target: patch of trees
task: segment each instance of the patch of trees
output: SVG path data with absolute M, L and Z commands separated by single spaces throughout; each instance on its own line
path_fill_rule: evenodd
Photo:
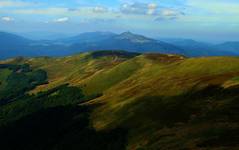
M 0 105 L 4 105 L 15 100 L 16 99 L 24 95 L 25 93 L 26 92 L 34 88 L 38 85 L 40 85 L 46 83 L 47 83 L 47 74 L 44 70 L 38 69 L 40 70 L 32 70 L 28 64 L 18 65 L 6 64 L 2 64 L 1 66 L 0 64 L 0 68 L 7 68 L 11 70 L 12 70 L 12 72 L 8 77 L 5 82 L 6 82 L 6 85 L 0 89 Z
M 28 65 L 30 64 L 15 65 L 17 64 L 0 64 L 0 69 L 7 69 L 5 68 L 12 70 L 14 72 L 19 71 L 17 70 L 22 70 L 22 72 L 30 72 L 31 70 L 30 66 Z
M 93 54 L 91 54 L 93 58 L 97 58 L 107 56 L 115 56 L 127 58 L 132 58 L 137 56 L 141 54 L 139 53 L 134 52 L 120 51 L 115 51 L 111 50 L 113 51 L 107 50 L 103 51 L 103 50 L 101 51 L 96 51 L 91 53 Z
M 23 96 L 15 99 L 15 101 L 7 104 L 5 105 L 0 106 L 0 126 L 16 120 L 18 120 L 23 117 L 38 111 L 45 109 L 62 106 L 74 105 L 78 105 L 78 104 L 95 98 L 101 96 L 101 94 L 92 95 L 88 96 L 85 96 L 80 88 L 76 87 L 72 87 L 67 84 L 65 84 L 57 87 L 44 92 L 39 92 L 38 94 L 34 95 L 30 95 L 26 94 Z

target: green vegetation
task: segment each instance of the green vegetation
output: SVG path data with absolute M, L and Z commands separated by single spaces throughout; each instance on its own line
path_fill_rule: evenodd
M 101 93 L 106 90 L 120 82 L 128 78 L 136 72 L 141 66 L 133 59 L 131 60 L 120 64 L 120 65 L 106 71 L 97 73 L 84 81 L 83 82 L 82 84 L 85 84 L 84 89 L 83 87 L 84 90 L 87 94 L 92 93 Z
M 1 89 L 5 89 L 9 86 L 10 91 L 15 87 L 19 87 L 18 94 L 12 95 L 12 100 L 0 105 L 0 142 L 0 148 L 7 149 L 49 149 L 53 150 L 58 149 L 86 149 L 99 150 L 103 149 L 116 150 L 149 150 L 208 149 L 239 149 L 239 118 L 239 85 L 238 81 L 239 71 L 239 58 L 233 57 L 221 57 L 187 58 L 175 55 L 147 54 L 142 55 L 121 51 L 115 52 L 99 51 L 61 58 L 51 58 L 47 57 L 5 61 L 9 65 L 3 64 L 0 70 Z M 10 95 L 0 94 L 3 99 Z M 46 73 L 48 82 L 46 83 Z
M 126 138 L 127 130 L 123 129 L 115 129 L 98 132 L 91 127 L 89 117 L 90 112 L 92 108 L 85 106 L 76 106 L 80 103 L 85 102 L 98 97 L 102 94 L 95 94 L 88 96 L 83 95 L 82 90 L 76 87 L 71 87 L 66 84 L 49 90 L 45 92 L 40 92 L 35 95 L 30 95 L 24 94 L 20 97 L 16 96 L 14 100 L 1 106 L 0 113 L 0 144 L 2 149 L 9 150 L 15 149 L 24 150 L 30 150 L 34 149 L 38 150 L 43 149 L 100 149 L 109 150 L 113 149 L 118 150 L 125 149 L 126 145 Z M 42 77 L 37 74 L 37 78 L 41 81 Z M 31 73 L 31 78 L 36 77 Z M 81 142 L 77 141 L 81 138 Z M 15 80 L 11 80 L 12 83 Z
M 46 83 L 47 75 L 45 71 L 41 70 L 31 70 L 29 65 L 23 64 L 25 65 L 0 65 L 1 75 L 1 79 L 0 98 L 0 105 L 2 105 L 14 100 L 16 97 L 23 96 L 25 92 L 34 88 L 38 85 Z
M 41 92 L 36 95 L 26 95 L 22 97 L 18 98 L 16 98 L 14 102 L 9 103 L 2 106 L 0 112 L 0 125 L 5 124 L 12 121 L 17 120 L 23 117 L 33 113 L 41 110 L 55 107 L 72 105 L 76 105 L 82 102 L 88 101 L 99 96 L 99 95 L 84 96 L 82 93 L 81 89 L 80 89 L 76 87 L 70 87 L 67 85 L 62 85 L 60 86 L 52 89 L 45 92 Z
M 118 51 L 94 51 L 96 52 L 92 52 L 91 55 L 93 58 L 98 58 L 108 56 L 115 56 L 125 58 L 132 58 L 137 56 L 141 54 L 139 53 L 134 52 Z
M 0 69 L 0 86 L 1 90 L 5 85 L 6 87 L 6 81 L 8 77 L 11 73 L 11 70 L 7 69 Z

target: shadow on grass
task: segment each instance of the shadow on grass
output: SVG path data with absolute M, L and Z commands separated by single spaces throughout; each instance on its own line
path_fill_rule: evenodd
M 73 150 L 77 149 L 88 150 L 124 150 L 126 146 L 127 140 L 126 141 L 127 130 L 121 128 L 105 131 L 100 131 L 98 132 L 91 128 L 89 121 L 89 113 L 92 109 L 87 106 L 58 106 L 60 107 L 51 108 L 39 111 L 33 114 L 27 116 L 21 119 L 10 124 L 6 127 L 2 127 L 0 130 L 0 149 L 9 150 Z

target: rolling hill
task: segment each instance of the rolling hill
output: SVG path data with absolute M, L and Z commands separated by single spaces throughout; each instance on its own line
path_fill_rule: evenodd
M 29 88 L 25 91 L 25 95 L 14 99 L 10 102 L 1 106 L 0 117 L 0 138 L 2 142 L 0 147 L 9 146 L 8 148 L 29 149 L 81 149 L 97 149 L 121 150 L 128 149 L 139 150 L 143 149 L 152 150 L 160 149 L 164 150 L 193 149 L 239 149 L 238 139 L 239 125 L 238 117 L 239 113 L 238 93 L 239 89 L 239 57 L 212 57 L 190 58 L 178 55 L 148 53 L 144 54 L 121 51 L 97 51 L 59 58 L 52 58 L 48 57 L 12 59 L 0 62 L 4 64 L 20 66 L 28 63 L 31 69 L 20 73 L 25 74 L 24 78 L 28 79 L 32 73 L 41 70 L 47 73 L 47 83 L 37 82 L 36 87 Z M 7 80 L 8 75 L 17 74 L 19 69 L 14 70 L 6 66 L 0 70 L 2 75 L 0 77 L 1 83 L 8 85 L 11 80 Z M 24 84 L 27 88 L 30 84 Z

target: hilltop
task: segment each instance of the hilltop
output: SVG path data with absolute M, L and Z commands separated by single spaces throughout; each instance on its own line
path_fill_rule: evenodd
M 22 142 L 31 148 L 37 141 L 48 137 L 44 144 L 50 149 L 61 147 L 67 149 L 86 148 L 99 149 L 119 150 L 128 149 L 138 150 L 143 149 L 173 149 L 235 149 L 239 148 L 238 142 L 239 124 L 238 116 L 239 112 L 238 98 L 239 84 L 239 57 L 210 57 L 190 58 L 180 55 L 161 54 L 149 53 L 144 54 L 122 51 L 97 51 L 95 52 L 88 52 L 66 57 L 56 58 L 47 57 L 10 59 L 0 63 L 11 65 L 21 65 L 28 64 L 31 69 L 21 73 L 25 74 L 27 80 L 33 72 L 44 71 L 47 75 L 47 83 L 44 78 L 26 90 L 26 98 L 15 98 L 9 103 L 1 106 L 0 121 L 15 123 L 19 130 L 12 125 L 5 128 L 3 135 L 16 136 L 16 140 L 8 137 L 13 143 L 22 138 L 22 132 L 28 133 L 25 138 L 31 142 Z M 8 83 L 7 77 L 12 72 L 18 73 L 8 67 L 1 70 L 0 82 Z M 57 125 L 50 120 L 41 119 L 44 114 L 62 123 Z M 88 144 L 80 141 L 85 135 L 90 139 Z M 38 123 L 34 124 L 30 123 L 33 130 L 25 129 L 32 120 Z M 30 138 L 31 134 L 38 135 L 40 129 L 42 130 L 39 138 Z M 58 131 L 54 131 L 56 125 L 62 133 L 61 137 L 57 137 Z M 101 146 L 105 143 L 108 147 Z M 65 145 L 73 145 L 70 148 Z M 22 146 L 20 141 L 17 145 Z

